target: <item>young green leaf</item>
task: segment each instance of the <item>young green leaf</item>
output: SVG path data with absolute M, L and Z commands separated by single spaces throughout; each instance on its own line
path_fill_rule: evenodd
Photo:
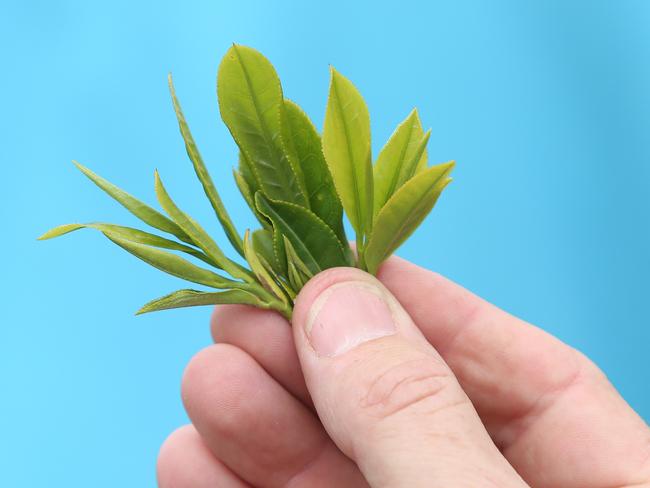
M 365 102 L 359 92 L 350 81 L 331 67 L 331 79 L 322 139 L 323 151 L 337 190 L 347 215 L 357 235 L 357 245 L 363 247 L 363 236 L 369 234 L 372 228 L 373 186 L 371 154 L 371 141 L 369 113 Z
M 164 186 L 157 171 L 155 173 L 155 188 L 159 203 L 164 209 L 192 240 L 195 245 L 201 249 L 215 262 L 217 266 L 236 278 L 249 282 L 253 279 L 247 270 L 231 260 L 227 258 L 217 244 L 197 222 L 178 208 L 169 195 Z
M 313 275 L 324 269 L 332 267 L 349 265 L 348 256 L 339 240 L 334 233 L 325 223 L 309 210 L 291 203 L 268 200 L 259 192 L 256 196 L 256 201 L 259 211 L 265 215 L 273 222 L 274 232 L 290 240 L 296 252 Z
M 137 311 L 136 315 L 157 311 L 186 307 L 197 306 L 221 304 L 247 304 L 262 308 L 268 308 L 268 303 L 265 303 L 256 296 L 243 290 L 229 290 L 221 292 L 205 292 L 189 289 L 183 289 L 157 299 L 150 301 Z
M 374 167 L 374 212 L 375 216 L 394 192 L 406 181 L 405 175 L 410 174 L 409 178 L 415 170 L 413 167 L 423 163 L 425 168 L 427 156 L 425 146 L 420 149 L 424 134 L 420 120 L 415 108 L 396 129 L 380 152 Z
M 380 264 L 398 248 L 414 231 L 434 206 L 437 199 L 444 188 L 451 180 L 448 176 L 455 163 L 451 162 L 431 167 L 417 175 L 407 182 L 395 192 L 378 214 L 373 232 L 369 239 L 365 254 L 365 262 L 369 273 L 375 274 Z
M 185 143 L 186 151 L 193 165 L 195 172 L 203 187 L 205 193 L 212 206 L 214 211 L 224 230 L 227 237 L 237 252 L 243 257 L 244 253 L 242 240 L 223 203 L 205 165 L 191 133 L 176 95 L 171 74 L 168 74 L 168 80 L 171 97 L 181 133 Z
M 284 110 L 282 91 L 279 78 L 272 64 L 259 51 L 243 46 L 233 44 L 224 57 L 219 68 L 217 82 L 218 101 L 222 118 L 243 153 L 250 164 L 263 192 L 270 198 L 291 202 L 304 206 L 308 205 L 298 168 L 293 167 L 281 147 L 281 110 Z
M 273 230 L 265 229 L 257 229 L 252 233 L 251 238 L 253 248 L 258 256 L 263 257 L 273 268 L 276 273 L 281 274 L 281 269 L 278 265 L 274 252 L 273 245 Z
M 263 215 L 258 212 L 254 202 L 254 194 L 260 190 L 253 173 L 251 172 L 250 165 L 246 160 L 244 155 L 240 151 L 239 156 L 239 170 L 233 170 L 233 174 L 238 188 L 243 197 L 253 213 L 264 228 L 270 228 L 270 222 Z
M 76 167 L 94 183 L 123 206 L 130 212 L 144 222 L 152 227 L 174 235 L 183 241 L 191 244 L 193 242 L 178 225 L 157 211 L 119 188 L 93 172 L 76 161 L 73 161 Z
M 309 269 L 302 260 L 301 260 L 290 241 L 287 237 L 284 237 L 284 246 L 286 251 L 286 255 L 288 267 L 288 277 L 290 283 L 294 289 L 299 290 L 306 284 L 313 275 Z
M 68 224 L 57 227 L 47 232 L 37 239 L 44 240 L 54 238 L 84 228 L 90 228 L 98 230 L 104 233 L 107 232 L 127 240 L 141 244 L 155 247 L 185 252 L 213 266 L 216 264 L 209 257 L 199 250 L 189 246 L 140 230 L 128 227 L 111 224 L 99 223 L 89 223 L 87 224 Z
M 251 239 L 253 248 L 259 260 L 264 267 L 274 278 L 291 300 L 293 300 L 297 292 L 288 285 L 285 278 L 285 271 L 280 271 L 273 247 L 273 230 L 259 229 L 252 233 Z
M 264 266 L 255 251 L 252 243 L 249 231 L 247 229 L 244 239 L 244 245 L 245 257 L 251 268 L 261 284 L 269 291 L 274 294 L 277 299 L 288 305 L 285 293 L 276 282 L 274 278 Z
M 289 154 L 295 154 L 299 162 L 304 178 L 310 209 L 332 229 L 343 244 L 347 243 L 342 220 L 342 207 L 334 186 L 331 175 L 323 154 L 320 136 L 309 118 L 299 106 L 290 100 L 285 100 L 285 121 L 282 125 L 282 141 Z
M 201 268 L 174 254 L 122 238 L 115 234 L 108 232 L 104 232 L 107 238 L 127 251 L 154 267 L 172 275 L 196 283 L 220 289 L 237 287 L 243 284 L 228 279 L 208 270 Z

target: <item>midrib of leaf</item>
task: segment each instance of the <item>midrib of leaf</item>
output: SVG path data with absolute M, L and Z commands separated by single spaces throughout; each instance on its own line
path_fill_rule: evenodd
M 268 146 L 275 157 L 279 157 L 277 149 L 273 140 L 269 140 L 269 130 L 264 119 L 257 95 L 255 92 L 249 73 L 236 45 L 235 46 L 235 52 L 239 61 L 247 86 L 248 90 L 251 95 L 256 116 L 262 130 L 263 138 L 266 145 Z M 266 162 L 265 165 L 272 170 L 275 169 L 270 163 Z M 278 183 L 271 185 L 277 188 L 282 188 L 282 185 Z M 291 189 L 291 180 L 288 185 Z M 258 162 L 261 164 L 264 162 Z M 259 178 L 258 175 L 255 176 Z
M 409 145 L 408 142 L 410 140 L 413 129 L 414 123 L 410 123 L 408 131 L 408 136 L 406 139 L 407 143 L 403 147 L 399 159 L 399 163 L 395 172 L 394 170 L 391 180 L 391 184 L 388 191 L 385 196 L 385 199 L 383 203 L 386 203 L 395 190 L 399 176 L 400 171 L 399 170 L 403 164 L 405 155 Z
M 359 223 L 359 228 L 363 231 L 365 231 L 365 223 L 361 216 L 361 202 L 359 190 L 359 185 L 355 168 L 355 163 L 352 150 L 349 130 L 344 113 L 344 109 L 341 103 L 341 98 L 338 92 L 337 83 L 334 77 L 332 78 L 333 92 L 337 99 L 337 106 L 339 109 L 343 125 L 346 138 L 346 147 L 351 164 L 353 185 L 356 203 L 356 208 L 357 220 Z M 362 242 L 357 242 L 358 246 L 363 246 L 363 239 Z M 363 236 L 358 236 L 356 241 L 359 241 L 359 237 L 363 238 Z
M 412 164 L 406 169 L 409 171 L 402 175 L 400 170 L 399 172 L 399 176 L 404 176 L 402 177 L 403 184 L 405 183 L 414 176 L 417 170 L 418 163 L 422 158 L 431 135 L 431 129 L 429 129 L 422 137 L 418 143 L 415 153 L 411 159 Z
M 315 264 L 320 271 L 320 265 L 315 257 L 304 244 L 302 240 L 295 232 L 289 223 L 284 219 L 280 216 L 278 212 L 274 212 L 277 219 L 283 223 L 288 229 L 291 236 L 293 236 L 295 240 L 300 246 L 309 256 Z M 282 202 L 289 205 L 295 205 L 288 202 Z
M 404 230 L 413 220 L 418 213 L 422 205 L 427 198 L 431 196 L 430 192 L 425 192 L 422 196 L 417 202 L 416 207 L 415 205 L 414 210 L 410 213 L 408 218 L 404 220 L 400 226 L 398 232 L 393 233 L 393 238 L 389 242 L 390 245 L 385 248 L 392 249 L 395 244 L 399 239 L 401 237 Z M 440 182 L 440 178 L 430 187 L 433 188 Z M 389 208 L 387 204 L 385 208 Z

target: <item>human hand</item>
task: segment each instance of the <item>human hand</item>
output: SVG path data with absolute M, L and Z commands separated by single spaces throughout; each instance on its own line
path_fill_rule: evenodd
M 643 420 L 626 404 L 600 370 L 583 355 L 539 329 L 505 313 L 444 278 L 397 258 L 392 258 L 379 269 L 378 280 L 352 267 L 328 270 L 310 281 L 296 301 L 292 328 L 276 313 L 240 306 L 219 306 L 214 313 L 212 331 L 216 343 L 194 356 L 183 378 L 183 400 L 193 424 L 175 431 L 162 446 L 157 466 L 161 488 L 242 487 L 477 487 L 650 487 L 650 430 Z

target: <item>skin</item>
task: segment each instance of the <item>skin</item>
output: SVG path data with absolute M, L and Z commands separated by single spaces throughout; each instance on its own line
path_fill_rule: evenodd
M 354 268 L 328 269 L 309 282 L 296 301 L 292 327 L 278 314 L 242 306 L 217 306 L 212 319 L 213 345 L 196 354 L 186 369 L 182 387 L 183 400 L 192 424 L 175 431 L 162 446 L 157 466 L 160 487 L 429 487 L 650 487 L 650 430 L 645 422 L 628 406 L 598 368 L 582 354 L 547 333 L 504 312 L 443 277 L 394 257 L 382 266 L 376 279 Z M 350 309 L 357 289 L 373 291 L 391 309 L 396 332 L 367 341 L 335 356 L 319 354 L 315 334 L 305 330 L 316 312 L 326 305 L 329 323 L 343 323 L 356 315 Z M 337 286 L 346 293 L 330 292 Z

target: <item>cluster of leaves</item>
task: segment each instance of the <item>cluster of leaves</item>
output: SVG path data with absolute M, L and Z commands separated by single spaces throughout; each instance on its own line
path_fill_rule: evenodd
M 76 162 L 77 167 L 93 182 L 146 224 L 177 239 L 172 239 L 129 227 L 100 223 L 62 225 L 47 232 L 39 239 L 50 239 L 84 227 L 99 230 L 110 240 L 149 264 L 172 275 L 221 291 L 211 292 L 188 289 L 180 290 L 146 304 L 138 313 L 181 307 L 222 303 L 241 303 L 277 310 L 290 318 L 294 297 L 311 277 L 324 269 L 340 266 L 357 266 L 371 273 L 407 239 L 433 207 L 442 190 L 452 180 L 448 177 L 454 162 L 428 167 L 426 147 L 431 131 L 424 133 L 416 109 L 399 125 L 380 153 L 373 168 L 371 153 L 370 123 L 367 105 L 352 83 L 332 68 L 328 100 L 322 138 L 308 117 L 298 105 L 284 97 L 279 78 L 272 64 L 255 49 L 233 44 L 222 60 L 218 71 L 217 88 L 220 113 L 239 148 L 239 164 L 233 175 L 239 189 L 261 225 L 260 229 L 240 235 L 226 210 L 197 148 L 182 111 L 170 75 L 169 84 L 173 104 L 189 158 L 208 199 L 232 246 L 248 264 L 248 268 L 229 258 L 199 224 L 174 204 L 156 171 L 155 188 L 158 201 L 167 217 Z M 343 208 L 356 234 L 357 254 L 352 253 L 343 227 Z M 170 251 L 184 253 L 216 269 L 206 269 Z

